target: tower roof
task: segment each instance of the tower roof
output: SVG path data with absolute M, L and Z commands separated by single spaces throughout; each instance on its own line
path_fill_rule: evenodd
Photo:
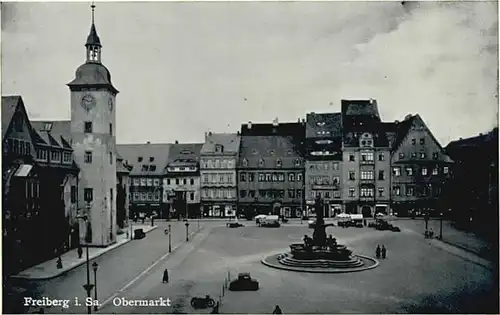
M 97 34 L 96 28 L 94 23 L 92 21 L 90 32 L 87 38 L 86 44 L 85 46 L 93 45 L 96 46 L 102 47 L 100 41 L 99 37 Z

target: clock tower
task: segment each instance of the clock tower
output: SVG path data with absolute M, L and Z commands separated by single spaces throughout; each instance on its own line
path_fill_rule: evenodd
M 112 84 L 109 70 L 102 64 L 101 59 L 102 46 L 95 27 L 94 20 L 95 5 L 92 3 L 92 21 L 90 31 L 85 45 L 86 49 L 86 62 L 76 69 L 74 80 L 67 84 L 70 90 L 71 100 L 71 122 L 72 144 L 74 152 L 74 158 L 80 170 L 78 185 L 78 212 L 80 216 L 86 216 L 87 220 L 80 220 L 80 234 L 82 241 L 93 246 L 106 246 L 116 242 L 116 234 L 117 230 L 116 217 L 116 141 L 115 133 L 116 127 L 115 101 L 118 91 Z

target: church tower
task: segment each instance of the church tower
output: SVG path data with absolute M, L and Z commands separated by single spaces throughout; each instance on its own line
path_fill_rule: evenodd
M 98 36 L 94 22 L 94 15 L 95 5 L 92 3 L 92 21 L 90 31 L 85 45 L 86 49 L 86 62 L 76 69 L 75 79 L 68 84 L 71 96 L 71 122 L 72 144 L 75 160 L 80 170 L 78 185 L 78 214 L 87 217 L 86 225 L 81 221 L 80 228 L 80 235 L 85 238 L 85 242 L 93 246 L 106 246 L 116 242 L 116 139 L 115 134 L 116 126 L 115 101 L 118 91 L 112 84 L 110 72 L 101 62 L 102 45 Z

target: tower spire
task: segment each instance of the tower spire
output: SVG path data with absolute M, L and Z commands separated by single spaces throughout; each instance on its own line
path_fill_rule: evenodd
M 92 1 L 91 8 L 92 12 L 91 14 L 92 24 L 94 24 L 94 20 L 95 6 L 94 1 Z
M 102 47 L 96 30 L 94 17 L 95 13 L 95 6 L 94 1 L 92 1 L 91 8 L 91 28 L 85 45 L 87 49 L 87 62 L 100 62 L 101 48 Z

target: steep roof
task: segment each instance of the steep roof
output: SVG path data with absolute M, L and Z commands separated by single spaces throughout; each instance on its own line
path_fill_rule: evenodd
M 71 149 L 72 138 L 71 135 L 71 120 L 61 120 L 57 121 L 30 121 L 33 128 L 44 142 L 44 144 L 64 148 Z
M 284 136 L 292 136 L 298 139 L 303 139 L 305 136 L 305 123 L 293 123 L 287 122 L 285 123 L 279 123 L 275 124 L 265 123 L 254 123 L 242 124 L 241 129 L 241 136 L 266 136 L 274 134 Z
M 380 117 L 378 109 L 377 100 L 341 100 L 341 110 L 343 116 L 355 116 L 359 115 L 366 116 L 371 116 Z
M 17 95 L 13 95 L 15 96 L 2 96 L 2 107 L 1 111 L 2 129 L 2 139 L 4 138 L 9 127 L 18 105 L 21 100 L 21 96 Z
M 224 153 L 234 154 L 238 154 L 239 150 L 240 142 L 240 135 L 235 133 L 209 133 L 206 137 L 205 143 L 203 145 L 201 149 L 201 154 L 208 154 L 215 153 L 215 147 L 217 144 L 223 146 Z
M 393 149 L 395 149 L 399 146 L 406 136 L 410 130 L 411 127 L 413 123 L 413 121 L 416 117 L 416 115 L 414 116 L 407 116 L 407 117 L 404 121 L 400 122 L 394 122 L 394 123 L 396 127 L 396 137 L 393 144 Z
M 128 165 L 132 166 L 130 173 L 131 176 L 155 176 L 162 175 L 164 169 L 167 164 L 171 144 L 153 144 L 148 143 L 144 144 L 119 144 L 116 146 L 118 153 Z M 151 158 L 153 158 L 151 162 Z
M 168 166 L 177 165 L 185 165 L 182 163 L 198 163 L 200 158 L 200 153 L 204 143 L 176 143 L 172 144 L 170 149 L 167 164 Z
M 342 137 L 342 117 L 341 113 L 315 113 L 313 112 L 306 115 L 306 132 L 305 137 L 308 138 L 335 137 Z

